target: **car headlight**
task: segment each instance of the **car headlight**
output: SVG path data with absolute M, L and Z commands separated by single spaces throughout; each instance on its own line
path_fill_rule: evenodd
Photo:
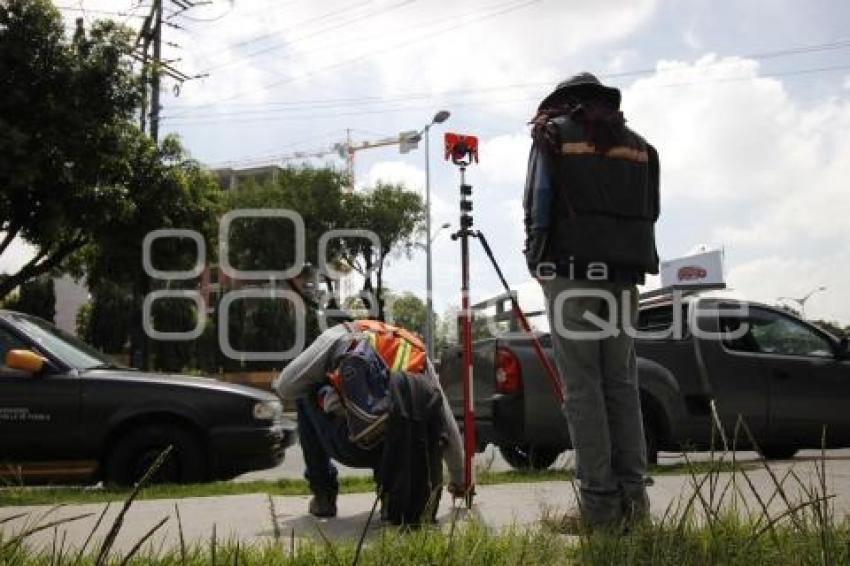
M 282 414 L 282 406 L 280 402 L 276 401 L 264 401 L 255 403 L 253 407 L 253 415 L 256 420 L 274 420 Z

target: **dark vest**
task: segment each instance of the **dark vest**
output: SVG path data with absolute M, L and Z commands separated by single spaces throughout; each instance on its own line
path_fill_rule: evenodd
M 553 173 L 554 189 L 548 256 L 561 265 L 568 262 L 582 267 L 592 262 L 604 262 L 611 270 L 632 270 L 641 273 L 658 273 L 658 258 L 655 245 L 654 224 L 659 214 L 658 159 L 656 150 L 636 133 L 625 127 L 620 140 L 604 154 L 598 152 L 589 142 L 583 126 L 564 115 L 553 120 L 559 136 Z

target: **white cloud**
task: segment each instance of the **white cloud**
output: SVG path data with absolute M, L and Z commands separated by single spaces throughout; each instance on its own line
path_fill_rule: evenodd
M 499 86 L 514 82 L 542 84 L 532 90 L 535 96 L 563 76 L 562 61 L 589 48 L 625 38 L 647 22 L 658 4 L 657 0 L 609 0 L 591 3 L 574 0 L 545 3 L 539 0 L 477 0 L 460 4 L 449 0 L 418 2 L 406 0 L 382 0 L 360 3 L 338 0 L 315 3 L 256 0 L 233 3 L 232 8 L 221 20 L 205 23 L 174 18 L 186 31 L 167 27 L 168 41 L 181 44 L 184 49 L 165 47 L 165 58 L 180 59 L 179 68 L 189 73 L 209 71 L 210 77 L 185 84 L 178 104 L 200 105 L 218 101 L 241 103 L 280 100 L 333 98 L 332 90 L 388 95 L 421 91 L 427 93 L 475 87 Z M 517 107 L 530 92 L 526 89 L 489 92 L 475 103 L 503 110 Z M 98 17 L 94 10 L 124 11 L 136 4 L 130 0 L 88 0 L 85 5 L 91 12 L 89 20 Z M 219 3 L 194 9 L 186 14 L 197 19 L 210 19 L 223 14 L 224 5 Z M 136 8 L 136 14 L 145 14 L 148 7 Z M 128 23 L 141 24 L 139 18 L 129 18 Z M 66 12 L 70 19 L 77 12 Z
M 341 98 L 422 93 L 421 97 L 382 102 L 373 128 L 395 132 L 410 125 L 393 123 L 393 110 L 426 103 L 452 109 L 451 130 L 482 133 L 481 164 L 476 169 L 476 225 L 486 232 L 511 280 L 522 281 L 527 277 L 519 250 L 522 242 L 518 203 L 524 180 L 529 139 L 522 127 L 540 96 L 579 65 L 579 56 L 608 63 L 609 73 L 630 65 L 631 49 L 642 47 L 638 40 L 623 46 L 657 10 L 657 0 L 568 1 L 539 3 L 488 18 L 496 6 L 520 6 L 504 0 L 458 4 L 444 0 L 403 4 L 400 0 L 304 2 L 257 0 L 235 3 L 232 13 L 218 22 L 186 24 L 189 34 L 168 28 L 169 39 L 185 45 L 182 51 L 166 49 L 166 58 L 181 57 L 180 67 L 192 72 L 233 60 L 239 62 L 213 71 L 209 78 L 187 84 L 177 104 L 199 104 L 239 95 L 232 103 L 286 101 L 294 122 L 311 131 L 316 117 L 332 119 L 335 127 L 348 127 L 346 112 L 321 100 Z M 849 278 L 845 211 L 850 210 L 846 179 L 850 178 L 850 127 L 849 76 L 834 98 L 800 106 L 780 79 L 763 76 L 757 61 L 708 54 L 694 62 L 660 61 L 655 73 L 624 88 L 624 109 L 630 124 L 658 147 L 661 157 L 663 197 L 659 241 L 664 256 L 683 254 L 700 241 L 726 246 L 729 283 L 744 295 L 771 301 L 775 296 L 800 294 L 816 284 L 830 288 L 810 303 L 811 314 L 850 322 L 850 303 L 842 298 Z M 435 242 L 436 296 L 453 303 L 458 280 L 457 245 L 443 235 Z M 379 178 L 422 189 L 424 172 L 411 164 L 390 161 L 373 164 L 362 177 L 371 183 Z M 432 196 L 434 209 L 452 220 L 456 215 L 455 178 L 445 175 Z M 479 255 L 472 266 L 476 293 L 498 292 L 485 259 Z M 398 288 L 421 286 L 420 256 L 411 263 L 398 262 Z M 519 83 L 519 88 L 489 90 L 470 96 L 437 97 L 433 93 Z M 684 25 L 673 33 L 693 49 L 700 49 L 700 29 Z M 124 10 L 135 1 L 86 0 L 87 9 Z M 240 155 L 252 152 L 251 140 L 240 140 Z M 191 12 L 200 17 L 213 17 L 218 7 Z M 228 109 L 218 104 L 205 109 L 204 116 Z M 507 117 L 487 131 L 492 115 Z M 246 54 L 268 48 L 268 55 L 246 58 Z M 273 131 L 262 117 L 257 130 Z M 180 112 L 166 99 L 166 114 Z M 364 116 L 376 110 L 364 105 Z M 254 41 L 263 32 L 271 37 Z
M 606 73 L 614 74 L 625 71 L 629 65 L 633 65 L 637 59 L 638 52 L 634 49 L 623 49 L 613 53 L 605 68 Z
M 820 286 L 826 286 L 825 291 L 813 294 L 806 304 L 806 318 L 838 320 L 847 325 L 850 321 L 850 309 L 848 309 L 845 290 L 850 288 L 850 271 L 846 266 L 850 265 L 850 252 L 839 252 L 831 255 L 809 258 L 796 255 L 772 255 L 739 264 L 730 270 L 729 279 L 746 298 L 772 304 L 778 303 L 778 297 L 802 297 Z M 799 308 L 795 303 L 789 303 L 793 308 Z
M 380 181 L 385 183 L 402 184 L 408 189 L 416 191 L 425 199 L 425 173 L 423 169 L 402 161 L 380 161 L 370 166 L 364 180 L 358 181 L 358 188 L 373 186 Z M 441 224 L 455 215 L 455 207 L 436 192 L 433 179 L 432 179 L 431 203 L 432 233 L 433 235 Z
M 514 185 L 521 188 L 525 180 L 527 169 L 527 159 L 532 140 L 528 132 L 516 134 L 499 136 L 483 141 L 479 149 L 480 159 L 480 171 L 483 175 L 486 182 Z
M 850 306 L 841 292 L 850 282 L 850 253 L 847 249 L 846 217 L 850 207 L 850 195 L 845 186 L 850 174 L 850 137 L 850 100 L 829 98 L 804 108 L 794 101 L 780 80 L 761 76 L 756 62 L 737 58 L 720 59 L 707 55 L 693 64 L 660 61 L 656 75 L 637 81 L 623 93 L 625 110 L 633 125 L 659 149 L 662 169 L 662 215 L 660 228 L 662 252 L 669 256 L 672 251 L 683 252 L 698 242 L 711 242 L 726 246 L 727 282 L 747 297 L 772 302 L 779 296 L 796 296 L 815 286 L 825 285 L 831 290 L 811 302 L 808 314 L 850 322 Z
M 408 189 L 412 189 L 421 193 L 424 191 L 425 183 L 425 170 L 401 161 L 382 161 L 372 165 L 366 175 L 365 185 L 372 186 L 379 182 L 389 183 L 394 184 L 399 183 L 405 185 Z
M 693 27 L 689 27 L 684 31 L 683 36 L 683 40 L 686 45 L 690 48 L 696 50 L 702 48 L 702 42 L 698 35 Z

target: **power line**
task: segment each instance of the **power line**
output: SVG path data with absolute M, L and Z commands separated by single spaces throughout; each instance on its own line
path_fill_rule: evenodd
M 362 7 L 365 3 L 362 1 L 357 1 L 340 8 L 326 12 L 318 16 L 311 17 L 282 30 L 277 30 L 265 33 L 259 35 L 248 39 L 236 42 L 215 51 L 207 55 L 213 55 L 230 52 L 235 49 L 261 42 L 267 39 L 279 37 L 281 34 L 298 29 L 317 20 L 321 20 L 338 16 L 352 10 Z M 367 4 L 375 1 L 373 0 L 368 0 Z
M 285 44 L 274 45 L 246 54 L 241 58 L 223 62 L 207 68 L 202 71 L 206 73 L 212 71 L 235 64 L 241 64 L 246 60 L 261 56 L 268 53 L 292 46 L 295 42 L 299 42 L 345 27 L 349 26 L 362 20 L 376 16 L 382 16 L 388 13 L 418 1 L 419 0 L 402 0 L 388 7 L 365 13 L 350 19 L 347 19 L 334 25 L 295 38 L 291 41 Z M 293 57 L 291 53 L 282 56 L 284 59 Z
M 189 117 L 169 122 L 172 126 L 185 125 L 196 125 L 225 123 L 229 124 L 294 120 L 312 120 L 350 116 L 381 114 L 431 108 L 432 103 L 413 105 L 400 105 L 347 112 L 339 112 L 320 114 L 310 114 L 288 115 L 282 112 L 249 118 L 226 119 L 222 120 L 217 117 L 203 117 L 193 118 Z M 792 77 L 819 73 L 850 70 L 850 64 L 842 64 L 833 66 L 799 69 L 762 74 L 754 78 Z M 753 80 L 751 76 L 744 77 L 723 77 L 698 81 L 687 81 L 658 85 L 657 88 L 678 88 L 715 83 L 738 82 Z M 484 103 L 495 105 L 538 100 L 540 95 L 535 95 L 496 100 L 484 99 L 453 103 L 453 107 L 475 106 Z
M 81 6 L 80 7 L 66 6 L 56 6 L 57 9 L 61 11 L 70 11 L 82 13 L 85 18 L 89 14 L 109 15 L 127 18 L 133 17 L 143 19 L 147 16 L 133 14 L 130 12 L 113 11 L 93 9 L 87 9 Z
M 344 99 L 331 99 L 293 102 L 293 106 L 286 106 L 282 108 L 269 108 L 250 110 L 238 110 L 217 113 L 213 116 L 201 116 L 181 115 L 177 119 L 184 122 L 192 119 L 205 120 L 231 116 L 258 115 L 296 114 L 300 112 L 320 110 L 329 111 L 340 109 L 349 109 L 353 107 L 372 106 L 379 104 L 407 102 L 415 100 L 433 100 L 438 97 L 444 97 L 450 95 L 454 97 L 476 95 L 495 90 L 501 91 L 522 89 L 552 85 L 548 82 L 536 82 L 481 88 L 473 88 L 435 93 L 420 92 L 388 97 L 372 97 Z M 674 72 L 678 69 L 644 69 L 602 76 L 606 78 L 651 74 L 656 73 Z M 805 69 L 799 72 L 825 72 L 845 69 L 844 64 L 837 67 L 816 68 L 809 70 Z M 718 61 L 709 65 L 713 66 L 726 65 L 732 64 L 727 61 Z M 767 74 L 763 76 L 790 76 L 786 74 L 774 75 Z M 799 71 L 788 71 L 795 74 Z
M 470 22 L 464 21 L 438 31 L 421 35 L 416 38 L 405 40 L 392 45 L 385 45 L 379 50 L 372 51 L 322 67 L 310 73 L 295 77 L 290 77 L 267 83 L 249 91 L 238 92 L 226 97 L 199 105 L 195 109 L 207 107 L 253 93 L 266 91 L 287 84 L 312 77 L 322 72 L 340 67 L 369 58 L 378 53 L 390 49 L 409 46 L 427 39 L 453 31 L 462 27 L 477 24 L 485 20 L 528 7 L 542 0 L 522 0 L 518 2 L 511 0 L 497 6 L 494 10 Z M 186 113 L 179 113 L 173 117 L 176 117 Z
M 407 100 L 419 98 L 430 99 L 440 96 L 452 96 L 510 89 L 533 88 L 544 86 L 551 86 L 551 82 L 527 82 L 498 85 L 489 87 L 479 87 L 433 92 L 417 91 L 391 96 L 373 96 L 317 99 L 255 103 L 244 103 L 232 104 L 234 108 L 269 107 L 289 107 L 306 106 L 316 108 L 339 105 L 364 105 L 397 100 Z M 839 40 L 826 43 L 801 46 L 783 49 L 757 52 L 735 56 L 739 58 L 759 60 L 847 48 L 850 47 L 850 40 Z M 665 69 L 660 70 L 651 67 L 600 75 L 603 79 L 612 79 L 651 74 L 657 72 L 669 72 Z M 181 118 L 184 114 L 194 113 L 196 106 L 186 105 L 174 105 L 175 108 L 186 109 L 178 114 Z M 708 66 L 730 65 L 734 63 L 725 59 L 703 65 Z

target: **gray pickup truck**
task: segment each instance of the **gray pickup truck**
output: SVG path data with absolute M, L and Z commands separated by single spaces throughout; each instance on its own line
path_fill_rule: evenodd
M 272 393 L 198 377 L 147 373 L 116 365 L 103 354 L 41 319 L 9 311 L 0 311 L 0 454 L 0 481 L 35 483 L 104 481 L 117 485 L 130 485 L 139 479 L 165 447 L 173 446 L 173 451 L 153 480 L 160 482 L 181 483 L 226 479 L 244 472 L 271 467 L 281 462 L 286 448 L 295 442 L 296 423 L 283 415 L 281 403 Z
M 846 410 L 850 393 L 850 355 L 846 339 L 841 340 L 784 311 L 761 304 L 718 297 L 692 296 L 678 302 L 665 298 L 641 304 L 637 329 L 647 334 L 636 339 L 641 400 L 650 461 L 656 463 L 658 451 L 705 450 L 712 446 L 710 399 L 715 399 L 718 414 L 731 443 L 739 414 L 753 432 L 763 457 L 780 459 L 792 457 L 799 448 L 821 448 L 823 429 L 826 425 L 826 447 L 850 447 L 850 411 Z M 479 451 L 492 442 L 513 467 L 547 468 L 561 452 L 571 447 L 566 422 L 553 396 L 552 388 L 527 336 L 515 331 L 474 342 L 473 364 L 476 428 Z M 462 427 L 461 349 L 453 345 L 442 353 L 440 377 L 459 423 Z M 540 341 L 551 359 L 551 336 L 541 333 Z M 674 319 L 682 321 L 680 335 L 673 334 Z M 705 332 L 721 333 L 725 337 L 709 339 Z M 745 447 L 743 435 L 738 435 L 736 447 Z

